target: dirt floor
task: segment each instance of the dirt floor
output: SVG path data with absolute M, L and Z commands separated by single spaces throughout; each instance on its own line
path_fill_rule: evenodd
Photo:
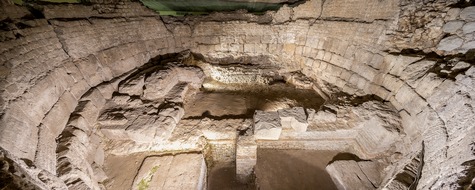
M 329 175 L 325 170 L 326 166 L 338 152 L 328 151 L 302 150 L 285 150 L 263 149 L 259 149 L 256 170 L 256 185 L 252 184 L 241 184 L 236 180 L 235 167 L 234 163 L 221 163 L 217 164 L 211 168 L 208 174 L 208 190 L 252 190 L 256 189 L 265 190 L 337 190 Z
M 256 170 L 256 183 L 260 190 L 331 190 L 335 190 L 337 189 L 329 175 L 325 170 L 326 166 L 338 152 L 328 151 L 302 150 L 283 150 L 263 149 L 259 149 Z
M 255 184 L 243 184 L 236 180 L 236 176 L 235 163 L 216 163 L 210 170 L 208 173 L 208 190 L 252 190 L 256 189 L 254 185 Z

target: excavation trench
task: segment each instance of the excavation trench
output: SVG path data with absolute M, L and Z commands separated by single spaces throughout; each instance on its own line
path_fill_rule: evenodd
M 370 97 L 356 97 L 341 95 L 327 102 L 316 92 L 314 82 L 300 73 L 280 73 L 278 67 L 270 65 L 234 64 L 213 64 L 202 61 L 190 61 L 181 54 L 174 54 L 155 60 L 115 81 L 110 91 L 110 98 L 97 102 L 97 96 L 103 97 L 105 87 L 98 87 L 90 91 L 81 99 L 79 107 L 60 138 L 57 151 L 59 171 L 67 174 L 71 167 L 78 168 L 76 172 L 92 172 L 99 185 L 109 189 L 174 189 L 178 188 L 239 189 L 333 189 L 344 184 L 355 184 L 361 188 L 377 188 L 382 182 L 389 149 L 398 140 L 400 129 L 399 116 L 390 105 Z M 87 145 L 79 137 L 88 135 L 90 146 L 97 152 L 84 156 L 92 162 L 76 162 L 71 155 Z M 334 155 L 347 152 L 360 156 L 363 160 L 340 160 Z M 96 128 L 92 132 L 82 126 L 90 115 L 96 114 L 90 121 Z M 94 185 L 85 177 L 81 177 L 82 182 L 74 185 Z M 360 171 L 350 178 L 345 176 L 346 170 Z M 66 181 L 72 176 L 64 174 Z

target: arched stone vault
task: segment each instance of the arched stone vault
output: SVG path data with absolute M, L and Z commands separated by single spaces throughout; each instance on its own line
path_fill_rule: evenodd
M 475 68 L 473 64 L 474 33 L 473 24 L 475 20 L 473 2 L 439 1 L 430 2 L 385 0 L 381 1 L 370 1 L 310 0 L 296 7 L 283 6 L 279 11 L 258 15 L 238 13 L 218 13 L 207 16 L 176 18 L 161 17 L 136 2 L 121 2 L 122 6 L 106 9 L 112 5 L 104 2 L 94 2 L 90 5 L 36 5 L 30 8 L 40 10 L 42 15 L 32 16 L 28 9 L 3 0 L 1 5 L 3 30 L 1 35 L 0 72 L 2 90 L 1 101 L 0 144 L 6 156 L 29 174 L 28 179 L 41 188 L 64 187 L 63 179 L 57 177 L 56 165 L 62 162 L 56 158 L 61 135 L 90 136 L 96 128 L 91 125 L 90 132 L 79 127 L 68 127 L 88 124 L 88 117 L 97 117 L 93 110 L 99 110 L 121 81 L 136 69 L 158 56 L 188 50 L 199 56 L 201 60 L 214 64 L 223 63 L 247 63 L 276 66 L 276 72 L 281 74 L 299 71 L 312 81 L 311 85 L 323 95 L 331 97 L 340 91 L 355 96 L 374 95 L 394 106 L 402 120 L 403 137 L 397 148 L 400 157 L 397 163 L 389 163 L 394 167 L 387 185 L 418 158 L 417 189 L 452 189 L 473 184 L 474 136 L 474 88 Z M 70 114 L 83 110 L 83 115 Z

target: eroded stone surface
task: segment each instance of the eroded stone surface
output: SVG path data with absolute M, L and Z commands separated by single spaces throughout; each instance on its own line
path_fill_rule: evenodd
M 240 12 L 218 13 L 200 17 L 191 16 L 184 18 L 156 18 L 155 14 L 136 2 L 92 2 L 88 4 L 33 4 L 29 9 L 4 0 L 0 3 L 2 27 L 0 34 L 0 146 L 15 157 L 30 165 L 27 170 L 43 173 L 27 173 L 32 179 L 23 180 L 41 189 L 53 189 L 44 183 L 55 182 L 58 189 L 102 189 L 109 176 L 102 168 L 108 154 L 124 154 L 153 151 L 164 152 L 203 151 L 209 142 L 215 158 L 233 160 L 236 139 L 238 135 L 255 135 L 260 140 L 257 146 L 277 148 L 349 150 L 366 159 L 384 157 L 390 160 L 387 176 L 381 182 L 381 186 L 402 189 L 416 186 L 421 189 L 452 189 L 473 187 L 473 154 L 474 83 L 473 50 L 475 46 L 473 27 L 474 5 L 453 0 L 424 2 L 420 1 L 377 1 L 358 0 L 350 2 L 312 0 L 294 7 L 285 6 L 277 12 L 258 16 Z M 181 120 L 186 111 L 187 95 L 201 87 L 204 75 L 225 83 L 269 84 L 281 80 L 309 89 L 314 89 L 329 100 L 342 92 L 355 96 L 373 95 L 391 105 L 391 109 L 370 100 L 358 105 L 328 105 L 321 109 L 315 108 L 315 115 L 305 107 L 309 116 L 309 129 L 296 132 L 283 130 L 282 121 L 276 112 L 253 122 L 249 119 L 209 118 L 204 114 L 185 121 Z M 169 67 L 156 63 L 159 70 L 141 68 L 152 59 L 166 60 L 181 50 L 189 50 L 197 56 L 183 62 L 203 61 L 215 66 L 210 69 L 185 66 Z M 415 155 L 422 151 L 424 156 L 423 162 L 417 161 L 418 170 L 410 185 L 397 177 L 414 161 Z M 266 104 L 269 111 L 300 106 L 287 99 Z M 281 73 L 301 72 L 303 80 L 281 79 Z M 291 116 L 301 123 L 299 117 Z M 370 182 L 376 183 L 372 176 Z

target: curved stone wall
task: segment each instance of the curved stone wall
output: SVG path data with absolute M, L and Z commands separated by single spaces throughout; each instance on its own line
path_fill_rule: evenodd
M 6 12 L 10 18 L 2 21 L 0 57 L 1 99 L 0 146 L 14 156 L 32 162 L 36 167 L 56 175 L 56 153 L 59 135 L 79 130 L 68 131 L 67 123 L 87 123 L 87 118 L 69 116 L 76 110 L 94 110 L 87 107 L 104 103 L 95 98 L 101 96 L 110 97 L 115 85 L 104 85 L 94 90 L 100 84 L 117 83 L 128 73 L 160 55 L 189 50 L 210 62 L 233 62 L 268 64 L 278 66 L 281 73 L 299 71 L 314 80 L 314 85 L 330 96 L 338 91 L 358 96 L 375 95 L 391 103 L 401 114 L 405 136 L 398 150 L 402 156 L 400 162 L 395 163 L 394 176 L 423 151 L 423 164 L 418 189 L 451 189 L 473 183 L 469 169 L 473 170 L 475 131 L 474 127 L 475 67 L 473 63 L 474 33 L 472 29 L 474 18 L 471 4 L 448 1 L 436 1 L 429 3 L 396 0 L 372 1 L 359 0 L 348 3 L 341 0 L 312 0 L 293 8 L 285 6 L 278 11 L 259 16 L 234 13 L 219 13 L 209 16 L 177 18 L 162 18 L 133 2 L 123 2 L 118 6 L 97 2 L 90 6 L 82 5 L 40 5 L 42 14 L 38 15 L 34 6 L 29 10 L 2 0 L 2 10 L 19 10 Z

